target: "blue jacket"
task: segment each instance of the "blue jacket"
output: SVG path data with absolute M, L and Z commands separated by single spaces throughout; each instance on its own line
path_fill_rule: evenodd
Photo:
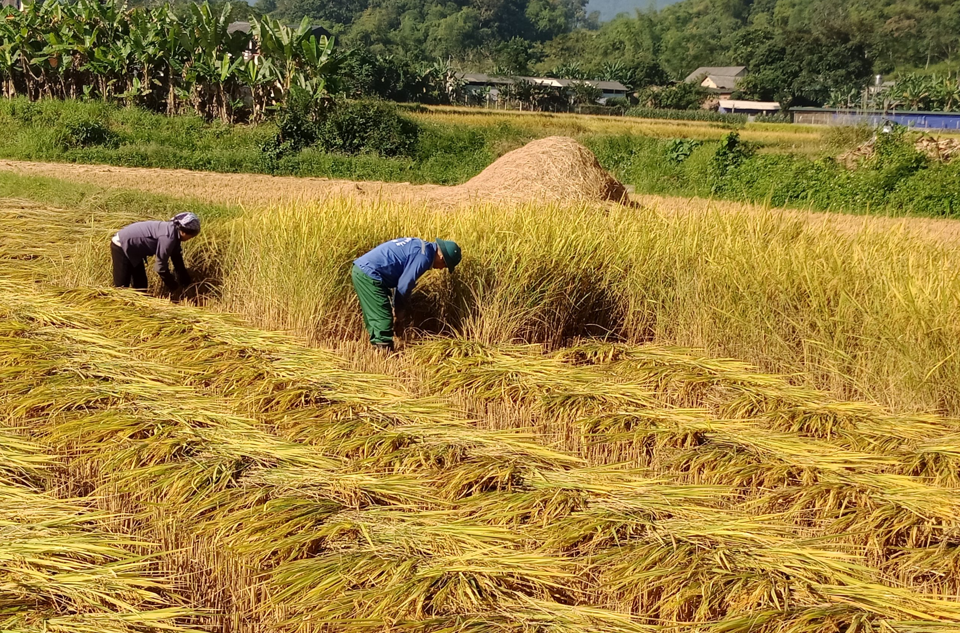
M 438 245 L 434 242 L 428 242 L 418 238 L 399 238 L 382 244 L 355 260 L 354 264 L 363 272 L 389 289 L 396 289 L 394 297 L 394 306 L 398 309 L 403 308 L 419 277 L 433 266 Z

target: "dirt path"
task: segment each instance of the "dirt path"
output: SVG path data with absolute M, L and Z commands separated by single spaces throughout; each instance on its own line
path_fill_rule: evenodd
M 140 168 L 64 163 L 52 163 L 0 160 L 0 170 L 31 176 L 41 176 L 76 182 L 89 183 L 103 187 L 139 190 L 159 194 L 191 198 L 207 202 L 250 207 L 321 201 L 334 197 L 350 197 L 374 200 L 381 198 L 396 200 L 430 199 L 449 188 L 435 185 L 412 185 L 408 183 L 361 182 L 315 178 L 280 177 L 259 174 L 202 172 L 178 169 Z
M 441 209 L 471 202 L 498 202 L 480 195 L 466 196 L 452 187 L 369 181 L 365 182 L 319 178 L 282 177 L 254 174 L 231 174 L 177 170 L 1 160 L 0 170 L 30 176 L 41 176 L 111 188 L 137 190 L 224 204 L 236 204 L 249 208 L 298 203 L 314 203 L 337 197 L 345 197 L 369 201 L 385 200 L 435 205 Z M 950 247 L 960 246 L 960 221 L 945 219 L 881 217 L 785 210 L 785 217 L 797 217 L 851 234 L 865 230 L 902 232 L 939 242 Z M 715 210 L 738 212 L 762 211 L 764 207 L 753 204 L 667 196 L 635 195 L 631 198 L 641 205 L 655 208 L 664 213 L 703 213 Z

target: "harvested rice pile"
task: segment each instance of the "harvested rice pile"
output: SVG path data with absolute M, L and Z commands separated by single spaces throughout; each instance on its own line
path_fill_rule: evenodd
M 627 198 L 627 192 L 624 186 L 605 171 L 590 150 L 570 138 L 557 136 L 534 141 L 503 156 L 474 178 L 456 189 L 485 200 L 509 202 L 543 201 L 550 202 L 624 202 Z
M 949 162 L 960 154 L 960 139 L 951 138 L 943 139 L 928 137 L 922 137 L 914 144 L 917 150 L 927 155 L 932 159 L 944 162 Z
M 932 160 L 948 163 L 960 154 L 960 139 L 948 138 L 938 138 L 927 136 L 922 136 L 913 143 L 916 149 L 927 156 Z M 876 152 L 876 139 L 872 139 L 839 156 L 837 160 L 840 164 L 849 169 L 855 169 L 864 161 L 873 158 Z

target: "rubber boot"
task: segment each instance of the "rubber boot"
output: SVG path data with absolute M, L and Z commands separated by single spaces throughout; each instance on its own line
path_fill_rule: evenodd
M 380 352 L 386 354 L 393 353 L 395 350 L 394 344 L 392 341 L 387 343 L 377 343 L 373 344 L 373 347 Z

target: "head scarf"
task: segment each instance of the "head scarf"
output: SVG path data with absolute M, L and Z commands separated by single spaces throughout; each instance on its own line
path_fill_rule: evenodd
M 188 212 L 183 212 L 175 215 L 171 220 L 173 222 L 186 233 L 193 235 L 200 233 L 200 220 L 194 213 Z

